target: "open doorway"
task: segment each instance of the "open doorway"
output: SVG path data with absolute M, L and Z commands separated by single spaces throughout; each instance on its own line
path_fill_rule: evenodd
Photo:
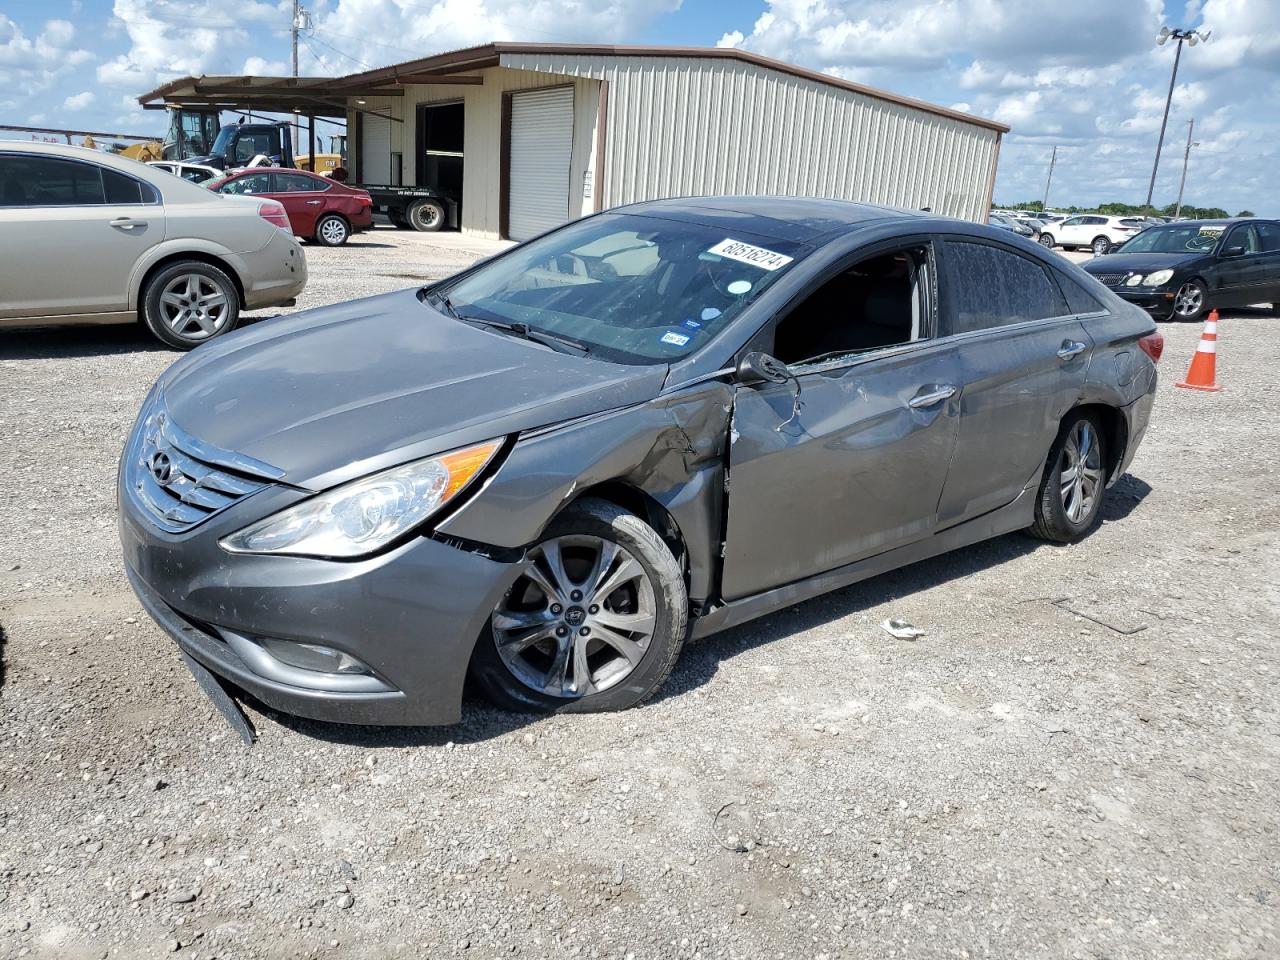
M 461 200 L 463 185 L 464 153 L 464 105 L 461 100 L 442 104 L 420 104 L 417 109 L 417 159 L 416 174 L 418 186 L 431 187 L 457 200 Z

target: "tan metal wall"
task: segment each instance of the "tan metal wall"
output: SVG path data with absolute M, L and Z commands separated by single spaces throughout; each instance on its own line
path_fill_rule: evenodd
M 603 206 L 670 196 L 738 193 L 837 197 L 916 209 L 927 206 L 939 214 L 985 221 L 999 138 L 996 130 L 746 63 L 707 58 L 582 56 L 529 53 L 501 55 L 504 68 L 608 81 Z

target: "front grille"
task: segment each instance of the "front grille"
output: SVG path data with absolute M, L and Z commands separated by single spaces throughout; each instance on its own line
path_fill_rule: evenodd
M 183 532 L 283 477 L 283 472 L 259 461 L 213 447 L 187 434 L 161 409 L 148 416 L 130 452 L 126 478 L 136 498 L 160 527 L 170 532 Z
M 1118 286 L 1129 274 L 1098 274 L 1097 277 L 1104 285 L 1111 286 Z

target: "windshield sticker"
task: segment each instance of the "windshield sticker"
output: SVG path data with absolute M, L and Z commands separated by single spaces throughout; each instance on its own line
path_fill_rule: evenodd
M 703 309 L 700 316 L 703 322 L 709 322 L 721 316 L 722 311 L 714 307 L 708 307 Z
M 682 321 L 682 326 L 692 330 L 697 330 L 701 328 L 701 323 L 690 318 Z
M 1222 234 L 1225 230 L 1225 226 L 1212 225 L 1207 226 L 1202 226 L 1198 229 L 1201 234 L 1218 235 Z
M 674 331 L 668 330 L 660 339 L 661 343 L 679 346 L 685 346 L 690 340 L 690 336 Z
M 728 284 L 727 291 L 732 295 L 743 295 L 749 292 L 752 288 L 752 284 L 745 280 L 736 280 Z
M 758 247 L 728 238 L 709 249 L 709 253 L 758 267 L 767 271 L 773 271 L 781 268 L 792 262 L 793 258 L 764 248 Z

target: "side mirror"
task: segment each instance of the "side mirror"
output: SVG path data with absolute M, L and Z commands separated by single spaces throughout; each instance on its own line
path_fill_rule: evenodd
M 783 383 L 790 381 L 792 376 L 786 365 L 776 358 L 763 352 L 755 351 L 746 354 L 737 365 L 736 378 L 740 384 L 748 385 L 762 382 Z
M 1245 254 L 1245 249 L 1243 245 L 1235 245 L 1224 248 L 1220 256 L 1223 258 L 1229 258 L 1240 257 Z

